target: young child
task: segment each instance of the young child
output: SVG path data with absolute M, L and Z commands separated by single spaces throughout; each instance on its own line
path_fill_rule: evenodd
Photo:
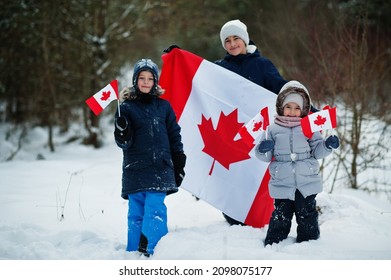
M 276 106 L 277 114 L 274 121 L 268 128 L 267 136 L 263 135 L 255 150 L 256 155 L 260 160 L 268 162 L 272 160 L 269 166 L 271 177 L 269 184 L 269 192 L 271 197 L 275 199 L 275 209 L 272 214 L 264 245 L 270 245 L 286 239 L 290 231 L 293 213 L 296 217 L 297 227 L 297 242 L 319 239 L 320 234 L 315 196 L 322 191 L 322 182 L 319 172 L 320 167 L 317 160 L 327 156 L 335 149 L 339 147 L 339 140 L 337 136 L 329 136 L 325 141 L 319 132 L 315 132 L 310 139 L 303 134 L 300 122 L 301 118 L 308 115 L 311 103 L 308 90 L 300 83 L 296 81 L 290 81 L 282 87 L 277 97 Z
M 164 93 L 162 89 L 158 84 L 158 67 L 151 59 L 141 59 L 135 64 L 132 82 L 133 86 L 121 91 L 122 102 L 115 118 L 115 129 L 114 134 L 116 143 L 123 151 L 122 198 L 127 199 L 129 207 L 128 212 L 128 236 L 127 251 L 138 251 L 148 256 L 154 253 L 154 249 L 160 239 L 168 232 L 167 221 L 167 210 L 164 202 L 166 195 L 177 192 L 185 174 L 184 170 L 186 159 L 180 133 L 181 129 L 176 120 L 175 114 L 169 102 L 158 97 Z

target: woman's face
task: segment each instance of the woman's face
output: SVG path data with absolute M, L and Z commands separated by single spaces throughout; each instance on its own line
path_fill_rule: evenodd
M 224 44 L 225 48 L 230 55 L 236 56 L 240 54 L 246 54 L 247 52 L 246 46 L 245 43 L 240 37 L 236 36 L 230 36 L 226 38 Z
M 143 93 L 150 93 L 152 88 L 154 85 L 154 80 L 153 75 L 150 71 L 144 70 L 146 71 L 141 71 L 138 77 L 137 84 L 139 90 Z
M 301 110 L 299 105 L 294 102 L 289 102 L 284 106 L 283 111 L 283 115 L 285 116 L 296 117 L 300 117 L 301 113 Z

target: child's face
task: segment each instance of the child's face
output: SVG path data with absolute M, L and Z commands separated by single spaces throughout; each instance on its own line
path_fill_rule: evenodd
M 283 111 L 283 115 L 285 116 L 296 117 L 300 117 L 301 113 L 301 111 L 300 106 L 296 103 L 292 102 L 288 102 L 284 107 Z
M 154 80 L 153 75 L 150 71 L 141 71 L 138 77 L 137 84 L 139 90 L 143 93 L 150 93 L 152 88 L 154 84 Z
M 225 39 L 225 43 L 224 44 L 225 48 L 230 55 L 236 56 L 240 54 L 246 54 L 247 52 L 245 43 L 240 37 L 236 36 L 230 36 Z

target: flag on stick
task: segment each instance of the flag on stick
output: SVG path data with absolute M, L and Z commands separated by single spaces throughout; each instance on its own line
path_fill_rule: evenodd
M 266 128 L 270 125 L 269 120 L 268 107 L 264 107 L 260 112 L 255 115 L 248 123 L 240 128 L 238 133 L 247 145 L 252 146 L 254 145 L 254 141 L 258 138 L 262 131 L 266 131 Z
M 336 117 L 336 107 L 332 108 L 329 108 L 310 114 L 305 117 L 301 119 L 301 124 L 303 132 L 306 137 L 311 138 L 314 132 L 319 131 L 336 128 L 335 127 L 337 126 Z
M 95 115 L 99 115 L 112 101 L 120 99 L 118 97 L 118 82 L 117 80 L 113 80 L 107 85 L 98 92 L 91 97 L 86 100 L 87 104 L 94 113 Z
M 162 97 L 170 101 L 182 129 L 181 133 L 185 151 L 187 154 L 186 175 L 181 187 L 238 221 L 254 227 L 262 227 L 268 223 L 273 209 L 273 199 L 269 196 L 268 187 L 270 176 L 268 169 L 268 164 L 257 159 L 253 150 L 254 145 L 247 145 L 243 139 L 235 139 L 239 129 L 264 107 L 275 108 L 276 95 L 239 75 L 182 49 L 175 48 L 167 54 L 162 55 L 163 63 L 160 84 L 166 92 Z

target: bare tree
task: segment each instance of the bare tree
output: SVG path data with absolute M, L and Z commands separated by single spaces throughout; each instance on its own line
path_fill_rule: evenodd
M 389 128 L 391 99 L 389 94 L 391 65 L 389 54 L 389 40 L 383 33 L 386 29 L 374 24 L 375 20 L 369 20 L 369 11 L 376 11 L 376 6 L 364 8 L 357 6 L 365 4 L 361 1 L 300 1 L 292 2 L 276 1 L 272 9 L 280 12 L 275 15 L 276 20 L 258 26 L 270 40 L 265 42 L 269 47 L 273 46 L 275 51 L 281 52 L 276 61 L 283 71 L 285 78 L 299 80 L 308 86 L 313 103 L 320 108 L 327 104 L 338 107 L 338 134 L 341 139 L 341 148 L 324 161 L 324 175 L 332 177 L 330 191 L 338 184 L 344 183 L 355 189 L 366 189 L 378 186 L 391 186 L 382 176 L 390 166 L 386 159 L 390 156 L 390 149 L 384 141 L 391 133 Z M 371 178 L 366 181 L 362 178 Z M 371 172 L 375 175 L 368 176 Z
M 336 152 L 337 160 L 328 163 L 342 168 L 331 169 L 334 173 L 334 183 L 339 182 L 339 179 L 346 179 L 350 187 L 354 189 L 372 187 L 376 185 L 391 185 L 386 181 L 378 182 L 379 176 L 368 176 L 369 170 L 376 170 L 377 175 L 381 171 L 385 172 L 386 167 L 386 159 L 389 155 L 390 148 L 384 142 L 387 136 L 389 137 L 391 132 L 388 126 L 386 118 L 374 110 L 379 101 L 378 96 L 382 96 L 387 84 L 387 77 L 390 72 L 390 66 L 383 62 L 387 59 L 387 49 L 379 45 L 373 45 L 373 34 L 365 16 L 358 19 L 353 23 L 342 17 L 335 17 L 335 23 L 313 33 L 314 44 L 307 46 L 319 70 L 313 70 L 319 84 L 317 93 L 322 93 L 323 99 L 333 105 L 337 104 L 340 109 L 338 133 L 341 140 L 341 149 Z M 359 179 L 365 174 L 366 178 L 372 179 L 365 181 Z
M 134 34 L 145 26 L 145 19 L 149 18 L 149 14 L 159 9 L 162 4 L 158 2 L 140 1 L 134 0 L 130 3 L 124 4 L 105 0 L 98 3 L 95 1 L 88 1 L 87 9 L 91 15 L 86 22 L 89 24 L 83 36 L 83 42 L 88 55 L 89 66 L 90 76 L 89 74 L 90 88 L 89 95 L 96 92 L 111 80 L 109 77 L 119 73 L 119 68 L 118 60 L 115 56 L 122 58 L 124 57 L 123 49 L 126 48 L 126 53 L 137 52 L 136 48 L 131 47 L 132 43 L 136 45 Z M 99 128 L 99 118 L 94 115 L 88 110 L 84 116 L 85 127 L 88 133 L 83 142 L 89 144 L 99 148 L 101 144 L 101 132 Z M 148 31 L 149 36 L 153 37 L 153 32 Z M 144 53 L 147 53 L 143 48 Z

